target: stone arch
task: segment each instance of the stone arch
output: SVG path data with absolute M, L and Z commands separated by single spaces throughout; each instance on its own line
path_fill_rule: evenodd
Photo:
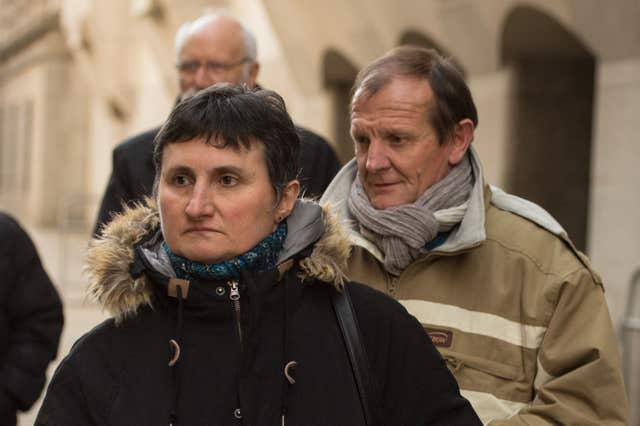
M 348 59 L 341 53 L 333 49 L 329 49 L 324 55 L 322 60 L 323 68 L 323 83 L 331 98 L 332 122 L 333 133 L 332 138 L 335 143 L 336 152 L 342 162 L 345 163 L 353 156 L 353 146 L 349 132 L 350 126 L 350 104 L 351 90 L 357 74 L 358 68 Z
M 550 212 L 563 225 L 578 248 L 585 251 L 588 219 L 595 65 L 595 57 L 581 41 L 558 20 L 532 7 L 520 6 L 513 9 L 506 17 L 501 38 L 501 64 L 510 71 L 512 84 L 509 94 L 509 115 L 506 120 L 508 140 L 505 182 L 509 191 L 538 203 Z

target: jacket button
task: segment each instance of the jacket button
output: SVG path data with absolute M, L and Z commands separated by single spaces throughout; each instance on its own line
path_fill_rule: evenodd
M 218 296 L 223 296 L 225 294 L 226 290 L 224 287 L 220 286 L 218 287 L 217 287 L 215 291 Z
M 234 417 L 237 419 L 242 419 L 242 416 L 240 408 L 236 408 L 234 411 Z

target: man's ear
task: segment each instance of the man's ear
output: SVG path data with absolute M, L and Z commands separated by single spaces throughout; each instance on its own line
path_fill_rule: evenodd
M 470 119 L 464 119 L 455 125 L 453 133 L 450 141 L 451 145 L 448 160 L 450 166 L 457 165 L 464 157 L 468 149 L 474 138 L 474 133 L 475 127 L 473 123 Z
M 276 208 L 277 212 L 276 217 L 281 220 L 285 218 L 290 215 L 294 207 L 300 191 L 300 182 L 296 179 L 287 183 L 285 187 L 282 192 L 280 202 Z
M 251 63 L 249 67 L 249 71 L 247 81 L 247 85 L 250 89 L 255 87 L 257 83 L 257 79 L 260 67 L 259 62 L 255 61 Z

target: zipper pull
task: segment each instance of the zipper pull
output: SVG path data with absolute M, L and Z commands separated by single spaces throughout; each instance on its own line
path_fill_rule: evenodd
M 241 314 L 240 295 L 239 288 L 239 284 L 237 280 L 232 280 L 228 282 L 230 289 L 230 293 L 229 297 L 232 303 L 235 314 L 235 319 L 241 350 L 242 348 L 242 339 Z
M 240 295 L 238 287 L 238 281 L 234 280 L 230 280 L 232 281 L 229 281 L 230 293 L 230 300 L 235 301 L 239 300 L 240 299 Z

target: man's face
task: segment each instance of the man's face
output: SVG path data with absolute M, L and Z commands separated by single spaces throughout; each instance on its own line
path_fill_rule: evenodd
M 433 101 L 433 93 L 428 81 L 413 78 L 397 77 L 370 98 L 356 93 L 351 118 L 351 132 L 355 145 L 355 154 L 361 181 L 367 195 L 374 208 L 381 209 L 411 203 L 421 196 L 427 189 L 446 176 L 452 165 L 459 161 L 453 153 L 453 143 L 440 144 L 435 129 L 430 122 L 428 111 Z
M 247 60 L 245 51 L 244 38 L 241 28 L 234 22 L 220 18 L 203 25 L 188 36 L 183 45 L 178 58 L 178 69 L 181 94 L 191 91 L 198 91 L 217 83 L 225 82 L 234 83 L 244 83 L 251 87 L 255 86 L 255 79 L 257 75 L 257 63 Z

